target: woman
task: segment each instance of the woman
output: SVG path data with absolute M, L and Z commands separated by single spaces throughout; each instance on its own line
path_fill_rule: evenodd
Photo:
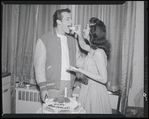
M 82 49 L 86 50 L 88 53 L 83 62 L 83 67 L 78 68 L 72 67 L 70 67 L 71 72 L 72 71 L 79 72 L 85 75 L 85 76 L 88 81 L 88 83 L 86 84 L 81 83 L 81 88 L 78 100 L 82 105 L 88 114 L 89 113 L 107 114 L 111 114 L 112 113 L 110 101 L 107 89 L 105 83 L 106 85 L 107 79 L 107 59 L 109 59 L 110 49 L 110 44 L 106 39 L 106 27 L 103 22 L 98 19 L 99 18 L 92 17 L 87 25 L 83 31 L 83 37 L 89 41 L 89 45 L 86 44 L 81 36 L 81 32 L 79 30 L 77 33 L 79 37 L 79 43 Z

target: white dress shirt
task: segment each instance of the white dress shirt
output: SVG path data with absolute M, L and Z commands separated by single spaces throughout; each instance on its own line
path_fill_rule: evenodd
M 61 80 L 68 80 L 66 81 L 70 80 L 70 73 L 65 70 L 68 69 L 69 65 L 69 54 L 68 50 L 67 37 L 64 35 L 57 34 L 58 37 L 60 37 L 61 43 L 61 52 L 62 56 L 61 65 Z

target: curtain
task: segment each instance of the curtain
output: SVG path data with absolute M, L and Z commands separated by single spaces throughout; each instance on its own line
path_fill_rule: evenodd
M 126 2 L 123 7 L 123 13 L 125 17 L 123 25 L 124 25 L 123 33 L 122 37 L 123 37 L 122 56 L 122 81 L 121 85 L 122 93 L 121 108 L 122 114 L 126 115 L 125 114 L 126 108 L 128 104 L 128 100 L 129 90 L 132 85 L 132 78 L 133 62 L 134 45 L 135 24 L 136 16 L 136 2 L 132 1 L 128 1 L 130 2 Z
M 14 7 L 10 5 L 5 5 L 7 6 L 3 6 L 3 16 L 2 23 L 3 21 L 2 28 L 2 40 L 3 38 L 2 43 L 2 72 L 10 72 L 11 64 L 11 54 L 10 56 L 13 46 L 14 45 L 10 45 L 13 43 L 12 40 L 9 39 L 12 39 L 13 34 L 14 36 L 15 31 L 12 30 L 12 27 L 14 27 L 15 21 L 16 20 L 14 16 L 15 12 L 14 14 L 13 9 L 15 9 Z
M 20 5 L 19 8 L 19 17 L 18 26 L 17 49 L 16 54 L 17 52 L 17 68 L 16 70 L 18 78 L 23 76 L 27 78 L 27 82 L 29 82 L 29 80 L 31 77 L 30 73 L 31 71 L 31 65 L 33 54 L 33 46 L 34 40 L 35 24 L 36 6 L 32 5 Z
M 17 53 L 16 55 L 17 47 L 18 28 L 18 24 L 19 16 L 18 18 L 19 5 L 3 5 L 3 18 L 2 25 L 3 23 L 2 30 L 2 67 L 6 65 L 7 71 L 11 73 L 11 88 L 10 86 L 11 94 L 11 108 L 12 108 L 11 112 L 14 113 L 15 111 L 15 87 L 16 71 L 16 66 L 17 58 L 16 60 Z M 8 62 L 5 62 L 6 61 Z
M 122 36 L 121 38 L 122 32 L 122 27 L 123 23 L 122 14 L 122 5 L 76 5 L 75 10 L 75 19 L 74 23 L 77 24 L 81 24 L 83 29 L 88 22 L 91 17 L 96 17 L 103 21 L 105 23 L 107 31 L 107 39 L 110 41 L 111 45 L 111 57 L 109 61 L 108 62 L 108 81 L 107 86 L 108 90 L 115 91 L 119 90 L 120 88 L 119 86 L 121 82 L 121 78 L 122 58 L 121 53 L 122 55 Z
M 56 10 L 62 7 L 59 5 L 38 5 L 38 17 L 37 21 L 38 19 L 37 26 L 37 39 L 41 37 L 41 35 L 42 35 L 47 32 L 50 31 L 54 30 L 53 29 L 53 15 Z
M 122 36 L 121 38 L 122 32 L 122 25 L 123 21 L 122 14 L 122 5 L 105 5 L 107 6 L 103 6 L 103 13 L 102 11 L 103 17 L 103 21 L 104 21 L 107 28 L 107 40 L 108 38 L 111 44 L 111 49 L 110 60 L 109 60 L 107 69 L 108 73 L 108 81 L 107 86 L 108 90 L 113 91 L 113 92 L 119 90 L 120 88 L 121 78 L 122 58 L 121 53 L 122 55 Z

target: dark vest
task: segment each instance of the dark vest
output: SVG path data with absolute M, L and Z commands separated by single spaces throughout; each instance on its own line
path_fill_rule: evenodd
M 46 59 L 45 70 L 46 74 L 44 75 L 46 75 L 47 89 L 58 89 L 60 88 L 61 78 L 60 79 L 61 75 L 61 44 L 60 39 L 55 33 L 53 34 L 49 32 L 45 34 L 41 37 L 41 39 L 43 42 L 45 46 L 46 50 Z M 68 47 L 69 57 L 70 65 L 75 66 L 76 66 L 76 46 L 75 39 L 72 37 L 68 35 L 66 35 L 68 43 Z M 71 75 L 71 87 L 73 87 L 75 78 L 75 73 L 72 72 Z

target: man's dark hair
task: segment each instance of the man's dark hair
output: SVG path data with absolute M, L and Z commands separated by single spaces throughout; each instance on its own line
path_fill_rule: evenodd
M 60 9 L 55 12 L 53 16 L 53 27 L 56 27 L 57 26 L 57 22 L 55 21 L 59 20 L 62 20 L 63 17 L 61 13 L 64 12 L 70 13 L 71 11 L 71 10 L 67 8 L 65 9 Z

